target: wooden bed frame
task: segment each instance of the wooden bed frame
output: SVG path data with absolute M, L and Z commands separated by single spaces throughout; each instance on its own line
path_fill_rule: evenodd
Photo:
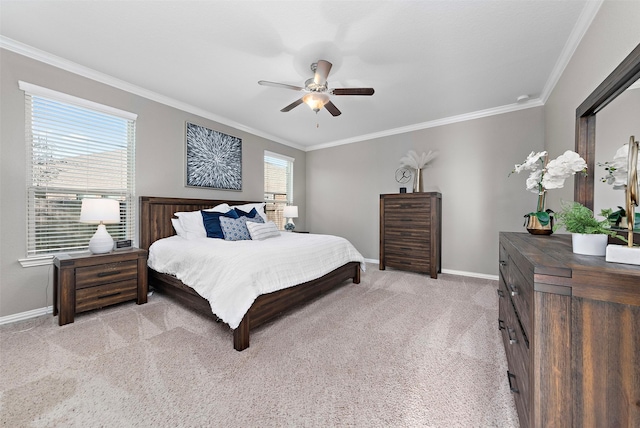
M 349 278 L 356 284 L 360 283 L 360 267 L 358 262 L 349 262 L 324 276 L 312 281 L 260 296 L 256 299 L 233 334 L 234 349 L 241 351 L 249 347 L 249 331 L 271 320 L 287 310 L 312 300 L 334 288 L 344 284 Z M 238 201 L 152 197 L 142 196 L 140 200 L 140 247 L 147 250 L 152 243 L 159 239 L 175 235 L 171 222 L 175 212 L 184 211 L 193 211 L 212 207 L 225 202 L 231 205 L 239 205 L 253 202 Z M 163 274 L 149 269 L 149 285 L 159 292 L 166 294 L 188 307 L 219 320 L 212 312 L 209 302 L 172 275 Z

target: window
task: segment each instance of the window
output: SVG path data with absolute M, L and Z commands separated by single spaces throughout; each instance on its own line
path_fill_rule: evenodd
M 32 257 L 87 249 L 89 240 L 96 230 L 96 225 L 79 223 L 81 200 L 85 197 L 99 197 L 116 199 L 120 205 L 120 223 L 106 226 L 114 240 L 133 239 L 135 235 L 134 164 L 136 115 L 19 81 L 20 89 L 25 91 L 26 142 L 28 167 L 27 184 L 27 256 Z
M 294 159 L 283 155 L 265 151 L 264 158 L 264 189 L 265 194 L 264 199 L 266 203 L 265 210 L 268 220 L 273 221 L 282 231 L 285 223 L 282 213 L 284 206 L 293 203 L 292 197 L 293 193 L 292 189 L 293 181 L 293 165 Z

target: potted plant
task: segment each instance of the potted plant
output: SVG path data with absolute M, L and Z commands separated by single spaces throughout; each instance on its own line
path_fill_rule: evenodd
M 579 172 L 586 174 L 587 165 L 585 160 L 574 151 L 568 150 L 557 158 L 549 161 L 547 152 L 531 152 L 524 163 L 515 165 L 514 169 L 509 175 L 526 171 L 531 171 L 526 181 L 526 186 L 528 190 L 538 195 L 538 200 L 535 212 L 531 212 L 525 215 L 525 225 L 530 234 L 549 235 L 555 230 L 553 223 L 553 211 L 545 208 L 546 190 L 562 188 L 566 179 Z
M 592 210 L 577 202 L 571 203 L 563 203 L 561 211 L 555 213 L 556 225 L 555 223 L 554 230 L 562 226 L 572 234 L 572 238 L 573 252 L 577 254 L 600 256 L 605 256 L 608 237 L 618 235 L 610 229 L 610 224 L 608 219 L 600 220 L 596 219 Z

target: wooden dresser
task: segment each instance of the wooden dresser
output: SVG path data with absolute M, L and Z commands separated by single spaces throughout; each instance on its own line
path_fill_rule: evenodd
M 437 274 L 441 271 L 441 194 L 436 192 L 417 192 L 419 193 L 380 194 L 380 269 L 384 271 L 388 267 L 430 274 L 431 278 L 437 278 Z
M 604 257 L 584 256 L 571 253 L 571 235 L 536 236 L 523 233 L 501 232 L 499 242 L 499 315 L 498 326 L 501 331 L 508 363 L 507 380 L 512 390 L 522 427 L 640 427 L 640 266 L 606 263 Z

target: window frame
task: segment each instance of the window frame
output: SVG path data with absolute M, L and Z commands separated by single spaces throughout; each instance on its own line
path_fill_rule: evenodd
M 19 260 L 23 267 L 29 267 L 50 264 L 56 254 L 87 251 L 88 247 L 88 237 L 84 246 L 83 237 L 74 242 L 70 240 L 72 248 L 59 247 L 48 249 L 39 248 L 37 242 L 43 235 L 52 231 L 47 225 L 41 229 L 37 224 L 39 217 L 35 210 L 38 201 L 36 195 L 46 194 L 60 190 L 59 194 L 76 195 L 44 202 L 44 207 L 59 206 L 65 201 L 70 205 L 69 214 L 75 217 L 75 210 L 79 212 L 82 196 L 110 196 L 120 200 L 122 221 L 117 228 L 121 239 L 135 239 L 136 233 L 135 164 L 136 114 L 21 81 L 18 81 L 19 89 L 23 90 L 25 99 L 25 143 L 27 168 L 26 181 L 26 258 Z M 91 110 L 87 113 L 120 126 L 119 137 L 113 141 L 108 141 L 118 132 L 106 133 L 107 137 L 97 137 L 101 132 L 97 126 L 82 129 L 92 131 L 88 135 L 106 146 L 107 150 L 97 150 L 96 154 L 102 155 L 109 150 L 124 150 L 124 154 L 116 158 L 115 162 L 119 171 L 126 170 L 126 178 L 120 180 L 126 185 L 99 189 L 92 185 L 79 186 L 73 180 L 63 181 L 61 186 L 57 183 L 50 187 L 36 183 L 39 165 L 34 159 L 43 154 L 33 152 L 38 143 L 39 127 L 47 123 L 54 113 L 61 112 L 66 107 L 81 115 L 83 110 Z M 75 123 L 73 119 L 66 125 L 61 125 L 62 131 L 52 151 L 57 155 L 67 150 L 73 155 L 82 155 L 82 151 L 73 152 L 72 142 L 59 144 L 61 140 L 71 140 Z M 46 105 L 51 102 L 52 109 L 42 117 L 34 117 L 34 106 Z M 65 121 L 66 115 L 53 119 L 56 125 Z M 65 220 L 55 220 L 59 222 L 50 227 L 64 225 Z M 87 160 L 82 166 L 90 165 L 96 160 Z M 69 232 L 76 232 L 74 228 L 70 227 Z M 59 159 L 69 159 L 67 156 Z M 47 171 L 46 167 L 40 170 Z
M 284 225 L 286 220 L 282 215 L 282 208 L 287 205 L 293 205 L 294 168 L 295 158 L 266 150 L 265 149 L 263 158 L 264 172 L 264 191 L 265 213 L 270 221 L 273 221 L 277 225 L 279 230 L 284 230 Z M 268 162 L 267 158 L 282 161 L 287 163 L 287 178 L 285 200 L 280 201 L 276 201 L 276 193 L 272 192 L 268 192 L 266 187 L 267 183 L 267 166 Z M 272 210 L 268 208 L 270 204 L 276 204 L 276 209 Z M 268 193 L 273 193 L 273 198 L 271 199 L 267 197 Z M 279 204 L 280 208 L 277 207 Z

